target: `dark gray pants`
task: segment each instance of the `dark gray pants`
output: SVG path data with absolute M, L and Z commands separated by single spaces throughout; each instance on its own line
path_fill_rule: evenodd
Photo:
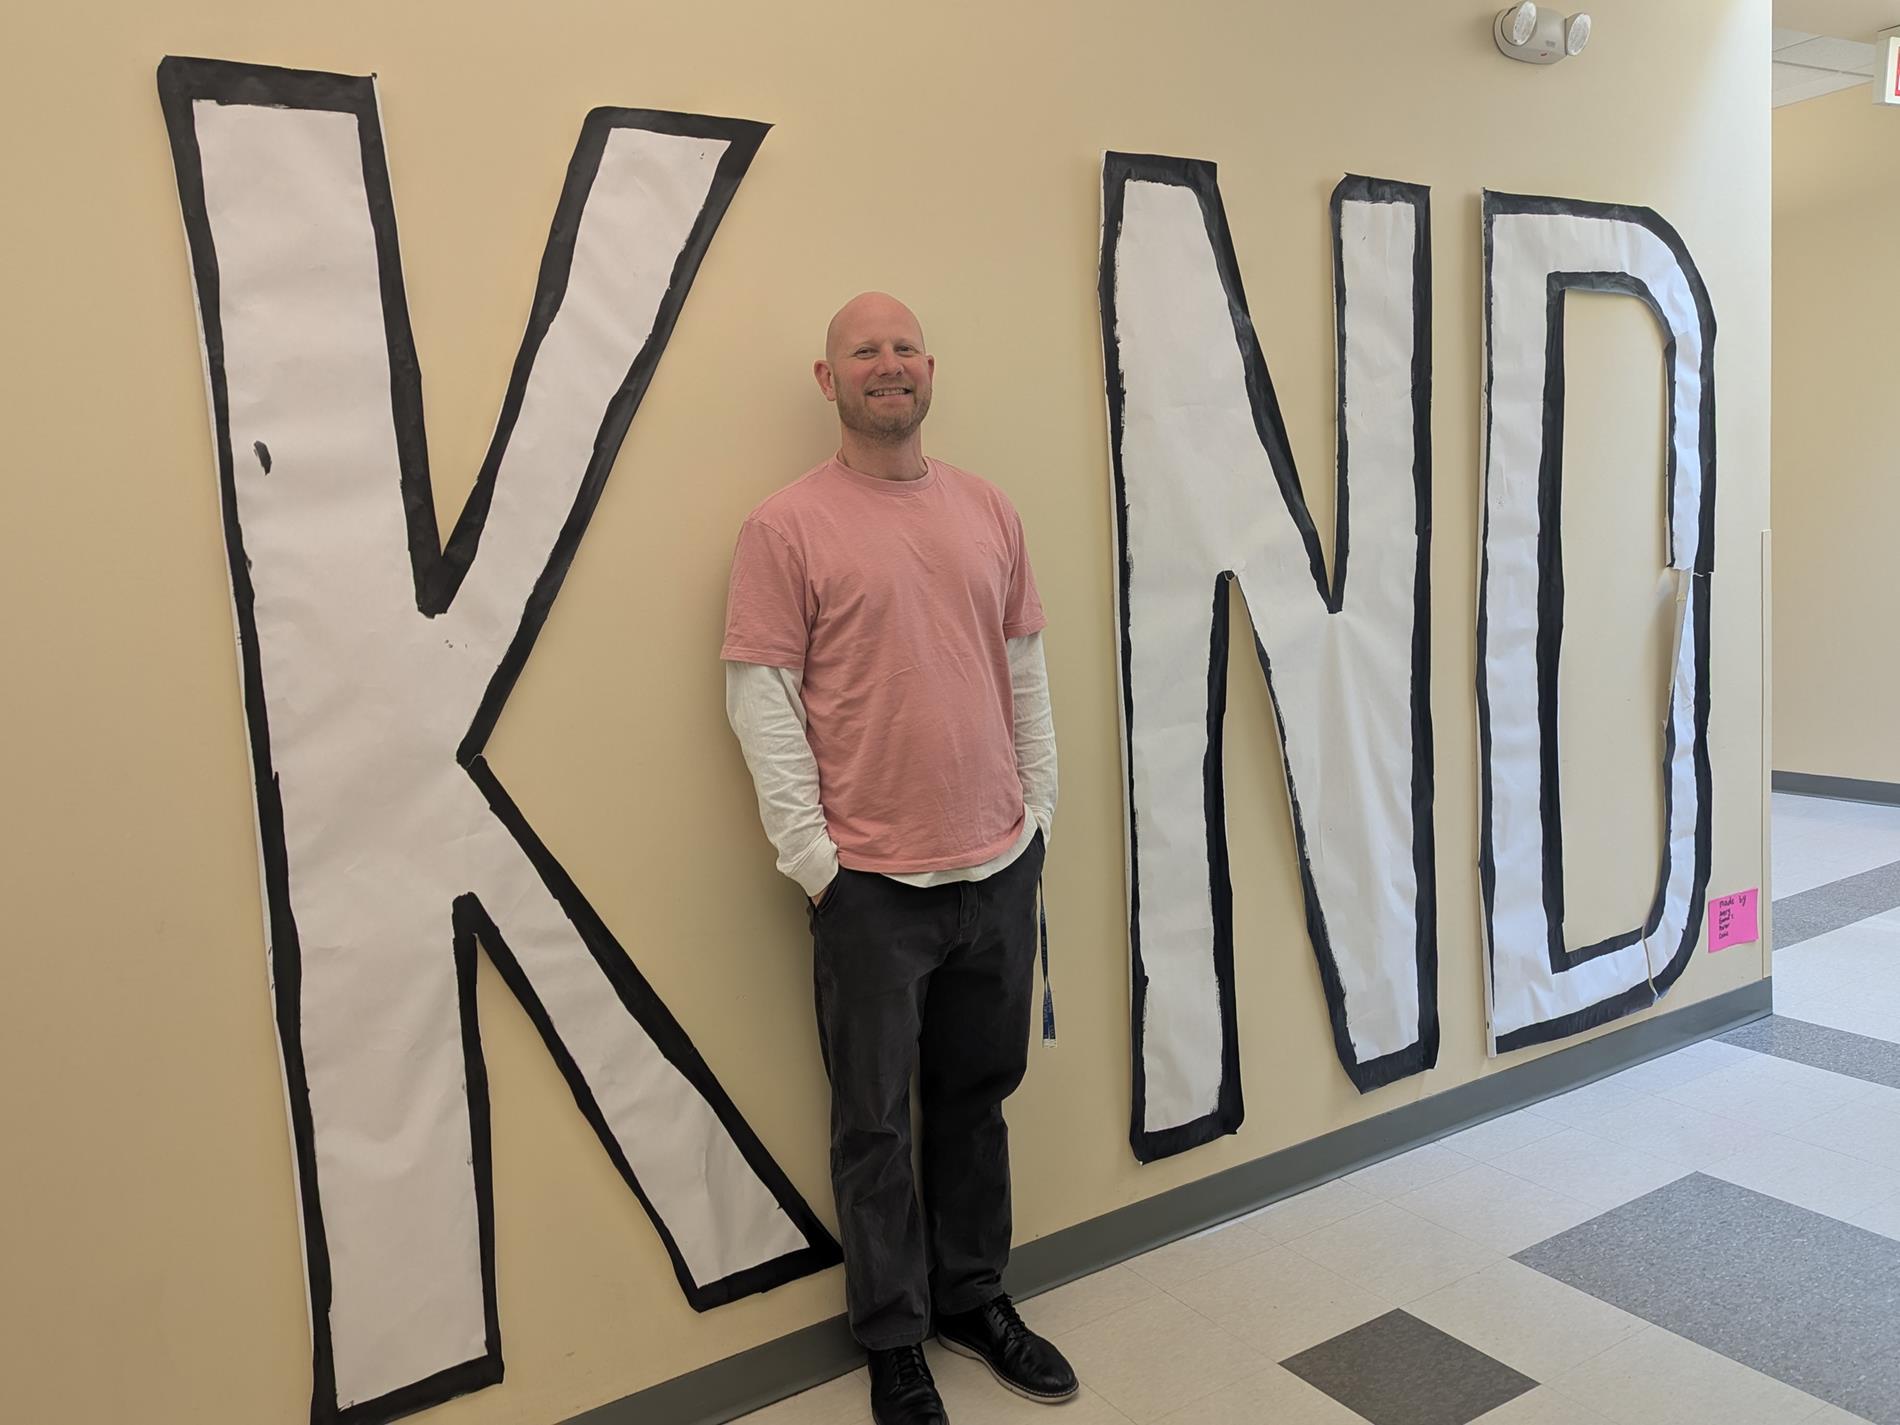
M 921 1343 L 929 1332 L 931 1311 L 967 1311 L 999 1294 L 1012 1234 L 1007 1132 L 1000 1104 L 1019 1085 L 1027 1066 L 1035 937 L 1035 897 L 1044 851 L 1039 833 L 1017 862 L 986 880 L 916 889 L 872 873 L 841 870 L 821 907 L 812 910 L 818 1033 L 831 1088 L 831 1169 L 845 1259 L 848 1313 L 854 1336 L 869 1349 Z M 921 1184 L 914 1182 L 910 1087 L 918 1076 L 921 1120 Z

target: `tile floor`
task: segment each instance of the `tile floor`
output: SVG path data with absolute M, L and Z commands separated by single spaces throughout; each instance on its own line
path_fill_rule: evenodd
M 1078 1399 L 1054 1410 L 1005 1394 L 978 1365 L 930 1347 L 931 1362 L 956 1425 L 1638 1425 L 1900 1425 L 1900 936 L 1900 906 L 1868 907 L 1869 873 L 1900 863 L 1900 808 L 1774 795 L 1773 886 L 1777 899 L 1801 895 L 1819 925 L 1875 909 L 1775 953 L 1775 1017 L 1481 1124 L 1024 1302 L 1025 1317 L 1066 1351 L 1084 1384 Z M 745 1417 L 747 1425 L 860 1425 L 870 1419 L 862 1370 Z

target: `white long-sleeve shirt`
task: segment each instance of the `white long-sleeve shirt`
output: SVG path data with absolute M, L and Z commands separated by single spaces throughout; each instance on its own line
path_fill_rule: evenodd
M 802 676 L 797 670 L 729 660 L 726 665 L 726 709 L 755 785 L 762 824 L 777 853 L 777 868 L 815 898 L 831 883 L 839 867 L 837 849 L 828 832 L 821 802 L 819 772 L 806 735 L 806 717 L 801 694 Z M 1047 845 L 1057 799 L 1056 743 L 1040 632 L 1006 640 L 1011 682 L 1015 760 L 1025 799 L 1024 826 L 1016 844 L 998 856 L 974 866 L 917 873 L 886 873 L 890 878 L 916 887 L 983 879 L 1014 863 L 1040 829 Z

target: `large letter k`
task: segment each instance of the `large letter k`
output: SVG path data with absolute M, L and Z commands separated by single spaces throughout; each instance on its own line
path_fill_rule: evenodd
M 528 325 L 486 461 L 445 548 L 437 542 L 419 386 L 372 80 L 172 57 L 158 71 L 198 297 L 253 762 L 272 978 L 299 1180 L 313 1332 L 314 1420 L 384 1420 L 500 1379 L 487 1095 L 472 993 L 478 940 L 535 1022 L 607 1152 L 662 1234 L 688 1301 L 702 1309 L 836 1263 L 837 1246 L 752 1133 L 676 1022 L 514 806 L 480 753 L 556 594 L 709 242 L 766 129 L 759 123 L 618 109 L 589 113 L 554 218 Z

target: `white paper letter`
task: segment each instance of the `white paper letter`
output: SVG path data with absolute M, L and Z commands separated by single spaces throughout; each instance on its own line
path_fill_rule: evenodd
M 678 1025 L 510 800 L 480 752 L 554 598 L 709 241 L 764 134 L 763 124 L 608 108 L 589 114 L 561 196 L 522 345 L 489 453 L 446 550 L 438 543 L 391 198 L 371 79 L 169 58 L 159 72 L 197 291 L 254 769 L 273 989 L 298 1171 L 313 1331 L 313 1419 L 384 1420 L 500 1379 L 486 1088 L 473 995 L 477 939 L 536 1023 L 602 1144 L 661 1232 L 688 1300 L 701 1309 L 836 1263 L 836 1246 L 738 1113 Z
M 1484 199 L 1486 374 L 1483 564 L 1478 625 L 1478 695 L 1482 775 L 1480 871 L 1485 913 L 1491 1044 L 1493 1054 L 1569 1035 L 1649 1005 L 1681 976 L 1701 932 L 1711 852 L 1710 771 L 1706 741 L 1709 706 L 1709 576 L 1712 569 L 1715 496 L 1713 313 L 1705 286 L 1678 234 L 1649 209 L 1486 192 Z M 1560 539 L 1565 294 L 1579 290 L 1624 294 L 1644 302 L 1662 328 L 1668 419 L 1667 465 L 1669 566 L 1678 572 L 1677 629 L 1668 709 L 1659 711 L 1665 824 L 1655 896 L 1644 924 L 1586 947 L 1565 947 L 1557 699 L 1563 605 Z
M 1280 728 L 1308 925 L 1342 1066 L 1362 1091 L 1433 1065 L 1438 1045 L 1429 662 L 1431 264 L 1427 190 L 1413 185 L 1347 177 L 1332 196 L 1339 408 L 1335 563 L 1329 577 L 1244 295 L 1212 163 L 1110 153 L 1105 160 L 1101 299 L 1119 545 L 1118 586 L 1134 1022 L 1133 1151 L 1145 1162 L 1236 1130 L 1241 1120 L 1229 855 L 1226 843 L 1221 733 L 1227 664 L 1228 580 L 1239 581 Z

